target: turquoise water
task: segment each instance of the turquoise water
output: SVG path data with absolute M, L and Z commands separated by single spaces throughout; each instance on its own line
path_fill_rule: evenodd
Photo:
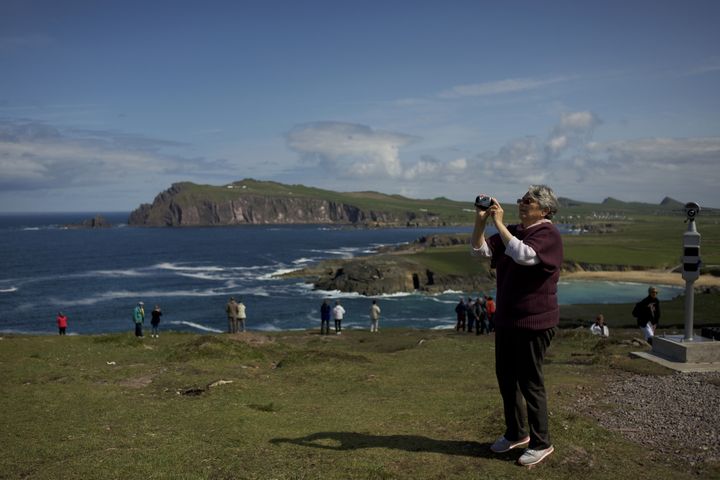
M 559 292 L 559 300 L 561 304 L 601 303 L 601 304 L 634 303 L 647 295 L 648 284 L 625 282 L 572 280 L 574 281 L 561 281 L 558 286 Z M 661 285 L 656 285 L 659 291 L 658 298 L 662 301 L 671 299 L 683 293 L 684 287 Z

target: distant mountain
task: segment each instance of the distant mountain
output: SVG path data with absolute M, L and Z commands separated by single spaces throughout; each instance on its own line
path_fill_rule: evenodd
M 198 226 L 264 224 L 338 224 L 377 227 L 400 226 L 443 226 L 472 224 L 474 208 L 471 202 L 460 202 L 441 197 L 430 199 L 412 199 L 399 195 L 389 195 L 373 191 L 353 192 L 338 192 L 299 185 L 288 185 L 275 182 L 245 179 L 221 186 L 201 185 L 188 182 L 177 183 L 155 197 L 151 204 L 142 204 L 131 214 L 127 224 L 138 226 Z M 608 213 L 623 216 L 646 215 L 682 215 L 682 203 L 667 197 L 659 204 L 622 201 L 608 196 L 601 204 L 580 201 L 563 197 L 559 199 L 560 205 L 559 220 L 572 218 L 571 222 L 576 222 L 578 217 L 590 219 L 604 217 Z M 505 220 L 512 223 L 517 221 L 517 211 L 512 202 L 503 202 L 506 211 Z M 703 208 L 703 215 L 710 214 L 713 210 Z
M 670 197 L 666 196 L 660 203 L 661 206 L 663 206 L 675 208 L 682 208 L 684 207 L 684 203 L 676 200 Z
M 564 197 L 559 197 L 558 200 L 559 203 L 561 208 L 571 207 L 575 207 L 584 205 L 588 204 L 586 202 L 582 202 Z

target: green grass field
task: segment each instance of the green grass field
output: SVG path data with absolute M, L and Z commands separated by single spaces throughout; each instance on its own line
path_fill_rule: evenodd
M 60 337 L 6 336 L 0 340 L 1 434 L 0 478 L 57 479 L 173 478 L 188 479 L 418 479 L 422 478 L 479 479 L 543 478 L 548 479 L 680 479 L 719 478 L 719 464 L 687 465 L 670 457 L 660 457 L 600 426 L 576 410 L 577 396 L 601 388 L 604 382 L 628 371 L 660 376 L 669 373 L 654 364 L 627 356 L 632 347 L 622 341 L 636 331 L 613 331 L 613 338 L 604 342 L 578 329 L 561 331 L 550 349 L 545 370 L 555 454 L 545 463 L 529 472 L 513 464 L 518 454 L 492 455 L 488 446 L 503 430 L 501 403 L 495 382 L 492 337 L 461 334 L 448 331 L 386 330 L 377 335 L 356 331 L 322 338 L 315 331 L 241 336 L 165 333 L 158 339 L 137 340 L 129 334 Z

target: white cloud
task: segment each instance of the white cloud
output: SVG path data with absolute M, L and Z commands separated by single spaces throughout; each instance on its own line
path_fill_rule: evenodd
M 580 112 L 562 113 L 559 127 L 563 129 L 578 130 L 585 130 L 592 129 L 600 123 L 596 115 L 588 111 L 584 111 Z
M 476 160 L 483 175 L 495 185 L 508 184 L 524 185 L 541 182 L 578 192 L 579 198 L 586 198 L 592 192 L 601 190 L 601 195 L 625 197 L 638 194 L 645 196 L 655 193 L 659 198 L 677 191 L 692 193 L 692 185 L 705 194 L 720 183 L 720 137 L 686 138 L 651 138 L 606 142 L 591 141 L 594 130 L 601 123 L 595 114 L 588 112 L 574 112 L 562 115 L 557 125 L 553 127 L 546 141 L 534 136 L 511 140 L 497 151 L 478 155 Z
M 100 185 L 117 183 L 128 178 L 144 178 L 148 176 L 172 173 L 189 174 L 219 167 L 221 162 L 209 162 L 203 159 L 189 159 L 162 153 L 163 148 L 180 144 L 142 137 L 98 131 L 61 130 L 42 123 L 3 121 L 0 125 L 0 186 L 7 190 L 30 190 L 44 188 L 62 189 L 67 187 Z
M 568 76 L 559 76 L 555 77 L 541 79 L 531 78 L 522 78 L 508 79 L 491 82 L 461 85 L 455 86 L 438 94 L 439 98 L 446 98 L 450 99 L 454 98 L 484 96 L 532 90 L 554 84 L 572 80 L 576 77 Z
M 301 154 L 305 160 L 318 161 L 326 166 L 351 176 L 364 176 L 374 174 L 385 174 L 395 178 L 402 174 L 402 167 L 398 157 L 400 148 L 418 139 L 409 135 L 374 130 L 368 126 L 338 122 L 316 122 L 297 126 L 287 136 L 287 145 L 293 150 Z
M 376 130 L 364 125 L 336 122 L 316 122 L 296 126 L 286 137 L 288 147 L 301 154 L 306 162 L 317 163 L 341 176 L 352 178 L 366 178 L 373 175 L 391 178 L 408 180 L 434 177 L 438 175 L 450 175 L 460 173 L 467 167 L 467 160 L 458 158 L 446 164 L 437 159 L 426 156 L 415 162 L 403 164 L 399 157 L 401 148 L 418 141 L 417 137 L 405 134 Z

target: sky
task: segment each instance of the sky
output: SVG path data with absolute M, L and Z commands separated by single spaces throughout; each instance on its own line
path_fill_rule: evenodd
M 417 198 L 443 197 L 470 202 L 481 192 L 512 203 L 532 184 L 545 183 L 561 196 L 596 203 L 608 197 L 657 204 L 665 197 L 720 208 L 720 2 L 714 0 L 584 1 L 263 0 L 259 1 L 1 0 L 0 5 L 0 212 L 131 211 L 180 180 L 220 186 L 245 178 L 306 185 L 338 191 L 375 191 Z

